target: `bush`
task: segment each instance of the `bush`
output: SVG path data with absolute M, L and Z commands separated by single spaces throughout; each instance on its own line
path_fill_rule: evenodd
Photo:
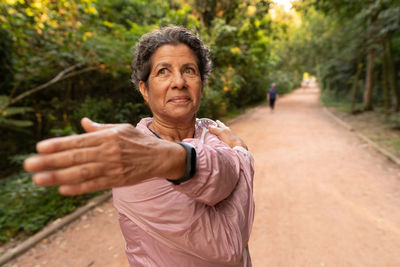
M 98 98 L 86 97 L 83 103 L 80 104 L 74 111 L 70 117 L 72 121 L 78 121 L 84 116 L 85 116 L 99 123 L 112 122 L 114 118 L 115 106 L 113 103 L 112 99 L 108 98 Z
M 20 234 L 32 234 L 38 231 L 48 223 L 71 212 L 80 206 L 84 205 L 92 197 L 101 193 L 100 192 L 71 197 L 61 196 L 55 187 L 40 187 L 33 184 L 31 174 L 26 172 L 21 172 L 0 180 L 0 244 L 6 242 Z M 22 164 L 22 161 L 29 155 L 18 155 L 11 160 Z
M 227 111 L 226 103 L 226 99 L 225 101 L 223 95 L 220 91 L 215 90 L 210 87 L 206 87 L 204 90 L 202 97 L 200 108 L 197 114 L 197 117 L 202 118 L 206 118 L 215 119 L 220 118 L 220 117 L 225 115 Z

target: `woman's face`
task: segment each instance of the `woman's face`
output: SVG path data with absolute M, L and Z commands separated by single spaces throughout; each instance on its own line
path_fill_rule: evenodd
M 167 44 L 158 48 L 152 56 L 151 61 L 151 68 L 148 80 L 148 89 L 143 81 L 139 81 L 139 88 L 144 98 L 149 104 L 155 118 L 163 120 L 174 121 L 188 120 L 193 118 L 199 108 L 200 104 L 203 85 L 197 63 L 197 58 L 190 48 L 184 44 L 172 45 Z

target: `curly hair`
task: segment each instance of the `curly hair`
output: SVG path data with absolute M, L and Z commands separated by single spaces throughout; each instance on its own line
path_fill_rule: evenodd
M 193 51 L 197 58 L 198 67 L 200 72 L 201 79 L 205 84 L 212 69 L 212 65 L 210 57 L 210 50 L 202 41 L 198 35 L 183 27 L 177 26 L 167 26 L 145 34 L 141 37 L 135 48 L 135 55 L 132 64 L 133 71 L 132 73 L 131 80 L 138 90 L 140 81 L 147 83 L 151 68 L 151 58 L 155 51 L 160 47 L 167 44 L 173 45 L 184 44 L 188 46 Z

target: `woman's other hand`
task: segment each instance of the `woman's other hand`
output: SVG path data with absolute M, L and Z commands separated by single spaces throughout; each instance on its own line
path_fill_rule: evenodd
M 242 139 L 235 135 L 230 128 L 220 121 L 218 120 L 216 121 L 218 126 L 218 127 L 213 126 L 209 126 L 208 129 L 211 133 L 216 135 L 220 140 L 227 144 L 232 148 L 236 146 L 241 146 L 247 150 L 248 150 L 247 146 Z
M 123 186 L 135 184 L 152 177 L 161 177 L 176 179 L 184 175 L 185 167 L 186 151 L 179 145 L 175 143 L 157 139 L 146 135 L 142 133 L 130 124 L 99 124 L 85 118 L 80 122 L 87 133 L 78 135 L 47 139 L 37 144 L 37 150 L 40 155 L 29 158 L 24 162 L 24 168 L 30 172 L 35 172 L 33 179 L 36 185 L 45 186 L 60 185 L 59 192 L 65 195 L 73 195 Z

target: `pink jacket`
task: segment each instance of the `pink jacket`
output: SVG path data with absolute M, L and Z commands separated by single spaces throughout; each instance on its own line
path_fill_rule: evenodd
M 182 141 L 192 144 L 195 148 L 197 153 L 197 168 L 196 175 L 190 180 L 179 185 L 174 185 L 163 178 L 153 178 L 139 184 L 113 189 L 113 195 L 114 205 L 118 212 L 121 229 L 126 241 L 126 253 L 131 266 L 140 267 L 158 266 L 213 267 L 233 266 L 251 267 L 251 261 L 248 249 L 248 243 L 254 216 L 253 183 L 254 167 L 254 161 L 250 153 L 242 147 L 236 147 L 232 149 L 207 130 L 208 125 L 216 123 L 208 119 L 196 119 L 195 138 L 187 138 Z M 153 135 L 147 127 L 153 118 L 145 118 L 140 121 L 136 128 L 149 135 Z

